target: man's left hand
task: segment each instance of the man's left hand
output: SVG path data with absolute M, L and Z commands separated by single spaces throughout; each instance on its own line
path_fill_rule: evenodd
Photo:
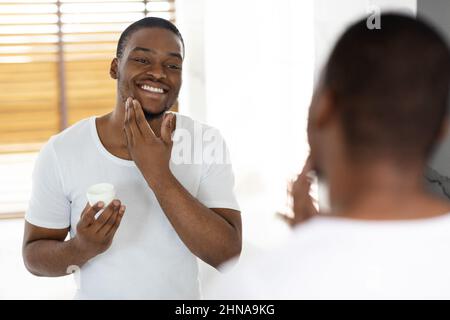
M 148 182 L 151 188 L 170 174 L 169 164 L 173 142 L 172 143 L 171 135 L 175 128 L 175 114 L 166 114 L 161 125 L 161 136 L 158 138 L 146 120 L 142 107 L 138 101 L 129 97 L 125 103 L 126 109 L 123 129 L 127 140 L 127 145 L 130 155 Z

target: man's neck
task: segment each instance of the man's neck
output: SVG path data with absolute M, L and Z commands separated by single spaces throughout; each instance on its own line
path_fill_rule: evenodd
M 343 166 L 338 170 L 334 170 L 329 176 L 329 194 L 331 213 L 333 215 L 359 219 L 378 220 L 388 220 L 422 218 L 442 214 L 450 211 L 450 204 L 429 194 L 425 191 L 423 172 L 421 164 L 406 166 L 400 168 L 390 163 L 378 163 L 374 165 L 359 166 L 351 168 Z
M 128 150 L 126 137 L 124 131 L 123 132 L 125 113 L 120 110 L 117 106 L 114 111 L 97 119 L 96 124 L 98 135 L 104 147 L 112 154 L 120 158 L 128 160 L 133 160 Z M 160 117 L 148 122 L 154 133 L 158 136 L 160 136 L 160 130 L 163 117 Z
M 125 113 L 117 110 L 121 110 L 117 108 L 105 118 L 105 125 L 110 133 L 115 137 L 114 141 L 122 141 L 121 145 L 126 146 L 125 136 L 124 138 L 123 132 Z M 163 116 L 149 120 L 146 120 L 155 134 L 156 136 L 160 137 L 160 132 Z

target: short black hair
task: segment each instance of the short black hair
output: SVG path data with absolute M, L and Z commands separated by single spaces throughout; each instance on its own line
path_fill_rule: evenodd
M 183 58 L 184 56 L 184 41 L 182 36 L 177 27 L 173 23 L 168 20 L 162 18 L 156 17 L 146 17 L 133 23 L 126 28 L 122 33 L 117 44 L 116 55 L 117 58 L 121 58 L 125 47 L 130 36 L 135 32 L 143 28 L 162 28 L 170 31 L 177 35 L 181 41 L 183 48 Z
M 444 39 L 431 25 L 421 19 L 401 14 L 388 13 L 380 15 L 381 29 L 368 29 L 366 19 L 359 20 L 348 28 L 336 44 L 324 69 L 323 80 L 324 87 L 330 90 L 335 101 L 344 132 L 344 136 L 351 156 L 365 158 L 383 153 L 402 161 L 410 158 L 416 162 L 419 156 L 423 161 L 430 155 L 444 120 L 448 105 L 450 77 L 450 51 Z

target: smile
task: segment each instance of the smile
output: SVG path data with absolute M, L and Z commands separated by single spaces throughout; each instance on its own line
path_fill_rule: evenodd
M 165 92 L 165 90 L 164 89 L 151 86 L 147 85 L 140 85 L 139 87 L 144 90 L 149 92 L 154 93 L 164 94 Z

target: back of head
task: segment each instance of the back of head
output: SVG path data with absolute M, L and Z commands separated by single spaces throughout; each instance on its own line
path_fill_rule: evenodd
M 345 142 L 353 158 L 365 158 L 379 155 L 391 157 L 394 161 L 424 160 L 429 154 L 440 131 L 447 110 L 450 78 L 450 52 L 445 40 L 428 24 L 416 18 L 398 14 L 382 14 L 380 29 L 368 29 L 365 18 L 350 26 L 334 47 L 324 71 L 323 84 L 333 95 L 344 132 Z

